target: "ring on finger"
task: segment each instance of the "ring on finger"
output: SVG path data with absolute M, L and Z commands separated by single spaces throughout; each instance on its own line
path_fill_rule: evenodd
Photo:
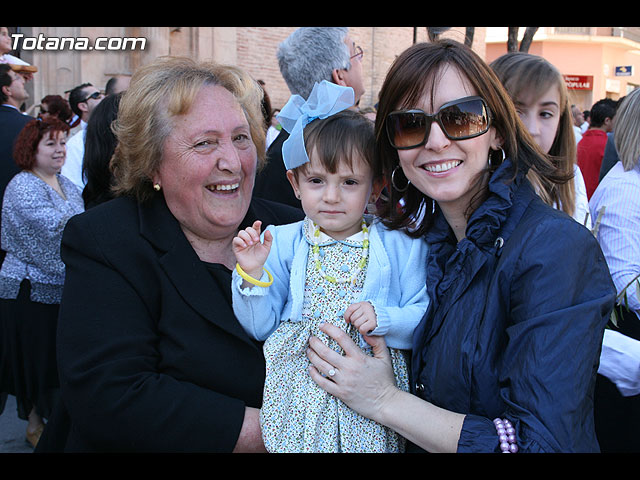
M 333 377 L 335 375 L 336 371 L 334 368 L 331 368 L 328 372 L 329 377 Z

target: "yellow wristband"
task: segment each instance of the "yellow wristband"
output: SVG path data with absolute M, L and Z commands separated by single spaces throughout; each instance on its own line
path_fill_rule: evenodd
M 241 268 L 239 264 L 236 264 L 236 270 L 239 275 L 245 280 L 250 283 L 254 285 L 262 287 L 266 287 L 270 286 L 273 282 L 273 278 L 270 272 L 263 268 L 263 269 L 267 274 L 269 278 L 268 282 L 259 281 L 249 275 Z

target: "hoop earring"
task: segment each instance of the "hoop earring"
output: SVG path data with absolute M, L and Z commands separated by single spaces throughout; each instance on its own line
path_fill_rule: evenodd
M 494 157 L 494 153 L 499 151 L 497 150 L 490 149 L 490 152 L 488 156 L 488 166 L 491 167 L 498 166 L 503 163 L 506 158 L 506 154 L 503 148 L 500 145 L 499 149 L 502 153 L 502 154 L 501 158 L 497 161 Z
M 391 177 L 391 183 L 393 187 L 394 188 L 399 192 L 403 193 L 403 192 L 407 191 L 408 188 L 411 182 L 407 178 L 407 183 L 405 187 L 402 189 L 397 187 L 395 183 L 395 175 L 397 171 L 400 167 L 401 166 L 397 165 L 392 172 Z

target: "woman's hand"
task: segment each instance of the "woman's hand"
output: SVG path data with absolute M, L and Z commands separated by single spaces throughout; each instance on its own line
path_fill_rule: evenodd
M 344 351 L 344 356 L 327 347 L 319 338 L 311 337 L 309 341 L 310 347 L 307 353 L 311 362 L 310 373 L 313 379 L 320 387 L 341 400 L 356 412 L 392 429 L 410 441 L 430 452 L 456 452 L 465 415 L 442 409 L 396 387 L 390 355 L 383 336 L 364 336 L 365 340 L 373 347 L 373 356 L 366 355 L 343 330 L 326 322 L 319 329 L 337 341 Z
M 344 351 L 344 356 L 334 351 L 316 337 L 311 337 L 309 341 L 310 349 L 306 352 L 311 363 L 310 374 L 313 380 L 324 390 L 338 398 L 355 411 L 364 416 L 380 423 L 385 406 L 393 403 L 393 397 L 400 391 L 396 386 L 390 355 L 384 338 L 379 336 L 365 336 L 366 341 L 373 347 L 373 357 L 364 353 L 342 329 L 325 322 L 319 327 L 322 331 L 337 341 Z
M 267 452 L 263 442 L 259 418 L 260 410 L 255 408 L 245 407 L 245 416 L 239 437 L 235 447 L 232 453 L 265 453 Z

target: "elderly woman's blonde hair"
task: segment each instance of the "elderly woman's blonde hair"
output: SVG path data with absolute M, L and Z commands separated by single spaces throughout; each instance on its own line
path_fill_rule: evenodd
M 243 71 L 236 67 L 196 61 L 185 57 L 162 57 L 153 63 L 140 67 L 133 76 L 129 87 L 122 98 L 117 119 L 112 126 L 118 143 L 110 164 L 114 177 L 114 194 L 119 195 L 133 195 L 140 201 L 146 201 L 153 193 L 152 176 L 161 165 L 164 143 L 172 130 L 174 117 L 188 113 L 199 90 L 206 85 L 219 85 L 231 92 L 245 112 L 250 128 L 252 139 L 256 146 L 258 167 L 263 166 L 265 155 L 265 131 L 262 110 L 263 91 L 259 84 Z
M 614 142 L 621 162 L 625 171 L 631 170 L 637 167 L 640 163 L 640 88 L 637 88 L 626 96 L 617 110 L 614 120 Z

